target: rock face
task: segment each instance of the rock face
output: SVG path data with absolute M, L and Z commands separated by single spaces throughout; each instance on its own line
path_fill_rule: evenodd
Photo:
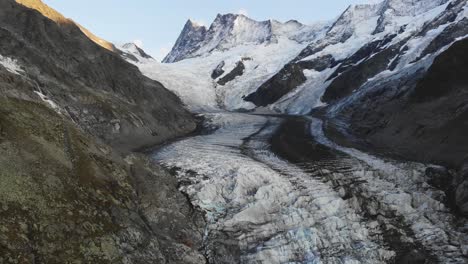
M 269 80 L 259 88 L 253 93 L 247 96 L 244 100 L 249 101 L 253 103 L 258 106 L 266 106 L 270 104 L 275 102 L 294 88 L 304 83 L 307 79 L 303 73 L 303 68 L 295 64 L 288 64 L 281 70 L 280 74 L 276 75 Z M 288 76 L 288 78 L 283 78 L 284 76 Z
M 455 204 L 460 213 L 464 215 L 466 217 L 468 217 L 468 162 L 465 162 L 461 169 L 459 175 L 458 173 L 458 178 L 452 181 L 454 193 L 454 198 Z
M 37 0 L 19 1 L 0 1 L 0 89 L 0 198 L 0 263 L 205 263 L 205 258 L 197 251 L 202 240 L 204 219 L 178 190 L 175 178 L 140 155 L 129 153 L 133 149 L 155 144 L 191 131 L 196 126 L 193 117 L 183 107 L 179 99 L 160 84 L 143 76 L 137 68 L 121 59 L 119 55 L 104 48 L 89 39 L 78 26 Z
M 216 79 L 223 75 L 225 71 L 224 70 L 225 63 L 223 60 L 213 71 L 211 75 L 212 80 L 213 79 Z
M 47 18 L 37 11 L 11 1 L 1 1 L 0 34 L 3 39 L 9 39 L 0 43 L 0 54 L 6 57 L 16 58 L 27 74 L 37 85 L 34 91 L 40 91 L 57 104 L 63 113 L 73 119 L 85 130 L 102 139 L 113 146 L 125 151 L 158 143 L 171 137 L 184 134 L 194 129 L 195 125 L 189 112 L 182 107 L 179 99 L 160 84 L 141 75 L 137 68 L 121 59 L 117 54 L 104 50 L 86 37 L 73 22 L 65 20 L 58 23 Z M 40 1 L 31 1 L 44 8 Z
M 124 160 L 110 147 L 96 143 L 96 140 L 80 131 L 73 123 L 42 104 L 25 100 L 1 97 L 0 102 L 0 126 L 2 130 L 0 137 L 0 178 L 2 183 L 0 189 L 0 215 L 2 219 L 0 226 L 0 262 L 5 263 L 61 263 L 65 261 L 87 263 L 204 263 L 203 256 L 198 253 L 196 246 L 201 244 L 203 218 L 191 209 L 185 198 L 177 189 L 176 180 L 160 168 L 151 164 L 142 157 L 131 155 Z M 1 70 L 1 87 L 30 84 Z
M 230 72 L 220 79 L 217 83 L 220 85 L 225 85 L 229 82 L 234 80 L 236 77 L 240 76 L 244 73 L 245 67 L 244 63 L 242 61 L 238 61 L 240 62 L 237 62 L 236 67 Z
M 207 34 L 207 30 L 205 26 L 200 25 L 195 22 L 191 20 L 188 20 L 181 33 L 181 34 L 177 40 L 175 45 L 171 53 L 166 56 L 163 60 L 164 63 L 170 63 L 175 62 L 180 60 L 187 54 L 193 53 L 195 51 L 200 48 L 200 44 L 205 38 Z

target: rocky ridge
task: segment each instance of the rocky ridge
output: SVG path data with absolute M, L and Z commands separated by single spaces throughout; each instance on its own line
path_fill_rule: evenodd
M 132 153 L 134 149 L 156 144 L 192 131 L 195 127 L 194 118 L 183 106 L 180 100 L 159 83 L 143 76 L 137 68 L 121 59 L 118 53 L 104 48 L 84 33 L 83 29 L 38 0 L 0 1 L 0 35 L 3 40 L 0 44 L 0 180 L 0 213 L 2 220 L 0 227 L 0 263 L 78 263 L 205 263 L 205 258 L 197 251 L 202 239 L 204 219 L 178 190 L 176 180 L 164 170 L 141 155 Z

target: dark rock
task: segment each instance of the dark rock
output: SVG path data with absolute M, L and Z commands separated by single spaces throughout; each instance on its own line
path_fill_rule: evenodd
M 453 177 L 448 170 L 442 167 L 430 167 L 426 169 L 425 173 L 428 178 L 428 183 L 437 188 L 445 191 L 449 189 L 451 186 L 453 179 Z
M 237 77 L 243 75 L 245 68 L 245 67 L 244 63 L 241 61 L 238 62 L 237 62 L 236 66 L 231 72 L 227 74 L 217 82 L 220 85 L 224 85 L 233 80 Z
M 225 62 L 223 61 L 216 67 L 217 68 L 213 70 L 211 77 L 212 79 L 216 79 L 222 75 L 223 75 L 225 71 L 223 69 L 224 65 L 225 67 Z
M 468 68 L 468 40 L 462 40 L 452 45 L 446 52 L 445 52 L 437 57 L 424 78 L 419 82 L 411 96 L 412 101 L 420 103 L 438 99 L 445 96 L 456 94 L 464 94 L 468 89 L 468 76 L 466 72 Z
M 466 179 L 458 186 L 456 190 L 455 197 L 456 204 L 460 213 L 464 215 L 466 217 L 468 217 L 468 179 Z
M 390 64 L 387 70 L 394 71 L 399 64 L 402 57 L 403 56 L 405 55 L 409 48 L 407 47 L 409 46 L 404 46 L 401 50 L 400 52 L 396 57 Z
M 421 251 L 415 250 L 408 250 L 406 253 L 398 257 L 395 261 L 395 263 L 402 264 L 423 264 L 428 263 L 428 258 L 427 260 L 426 254 L 419 252 Z
M 374 41 L 365 45 L 352 55 L 348 58 L 343 61 L 340 66 L 328 79 L 329 80 L 334 78 L 351 67 L 356 65 L 363 60 L 368 59 L 372 55 L 378 54 L 382 51 L 384 46 L 392 41 L 396 36 L 395 34 L 388 36 L 381 40 Z
M 283 96 L 305 82 L 307 79 L 304 74 L 302 67 L 296 64 L 290 63 L 285 66 L 281 71 L 261 86 L 253 93 L 244 98 L 245 101 L 251 102 L 258 106 L 266 106 L 277 101 Z
M 449 26 L 440 34 L 426 47 L 417 60 L 421 59 L 430 54 L 432 54 L 455 41 L 458 38 L 468 35 L 468 19 L 464 18 L 459 22 L 455 24 L 452 24 Z
M 452 183 L 452 193 L 451 193 L 457 211 L 466 217 L 468 217 L 468 162 L 465 161 L 461 167 L 460 171 L 456 176 Z
M 332 55 L 324 55 L 326 56 L 319 57 L 312 60 L 300 61 L 296 63 L 301 67 L 305 69 L 314 70 L 320 72 L 328 68 L 332 68 L 336 66 L 339 62 L 336 61 Z
M 398 53 L 400 48 L 400 44 L 396 44 L 390 47 L 380 51 L 378 48 L 386 42 L 380 42 L 367 45 L 361 49 L 348 60 L 345 62 L 340 67 L 330 78 L 337 76 L 327 88 L 322 98 L 323 102 L 331 102 L 345 97 L 351 94 L 355 90 L 359 89 L 366 81 L 386 69 L 392 58 L 394 58 Z M 372 57 L 368 58 L 370 55 L 374 55 Z M 361 63 L 358 62 L 364 59 Z
M 297 57 L 292 61 L 297 62 L 305 58 L 310 56 L 323 50 L 327 47 L 326 43 L 321 44 L 312 43 L 314 44 L 311 44 L 301 51 Z

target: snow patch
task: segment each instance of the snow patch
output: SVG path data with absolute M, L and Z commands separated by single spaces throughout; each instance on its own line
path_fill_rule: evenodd
M 34 91 L 41 99 L 43 101 L 48 105 L 54 110 L 59 113 L 60 113 L 61 109 L 60 108 L 56 103 L 43 93 L 40 91 Z
M 20 75 L 24 72 L 19 64 L 17 60 L 7 57 L 0 55 L 0 64 L 8 70 L 9 72 Z

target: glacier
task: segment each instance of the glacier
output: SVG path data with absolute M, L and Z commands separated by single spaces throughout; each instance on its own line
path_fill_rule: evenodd
M 318 161 L 295 164 L 279 156 L 271 149 L 270 139 L 285 119 L 298 117 L 253 115 L 219 112 L 206 114 L 205 126 L 210 132 L 173 143 L 155 152 L 153 158 L 174 172 L 180 183 L 180 190 L 187 194 L 194 206 L 206 214 L 207 222 L 203 250 L 210 262 L 217 263 L 386 263 L 395 258 L 400 249 L 385 239 L 388 233 L 397 232 L 405 245 L 411 249 L 426 248 L 437 261 L 444 263 L 463 263 L 468 239 L 466 233 L 467 223 L 458 223 L 440 198 L 443 194 L 427 184 L 424 172 L 429 165 L 384 159 L 353 149 L 339 146 L 324 135 L 322 121 L 315 118 L 309 118 L 305 123 L 309 130 L 310 139 L 341 154 Z M 353 192 L 352 198 L 348 197 L 347 192 Z

